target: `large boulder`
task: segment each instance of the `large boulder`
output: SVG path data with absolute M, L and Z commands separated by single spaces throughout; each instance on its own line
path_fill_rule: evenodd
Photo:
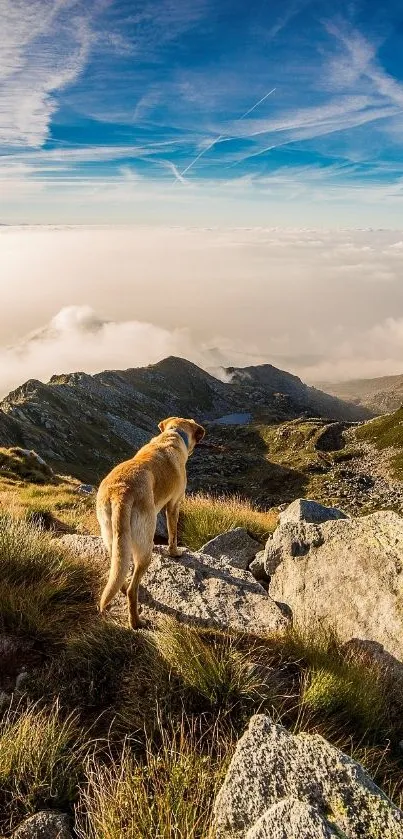
M 12 835 L 12 839 L 72 839 L 72 835 L 69 826 L 69 820 L 67 816 L 56 811 L 49 810 L 36 813 L 24 821 L 16 830 Z
M 190 625 L 247 631 L 262 634 L 285 629 L 289 622 L 265 590 L 248 571 L 230 566 L 226 560 L 199 553 L 186 552 L 181 558 L 171 558 L 163 548 L 153 554 L 151 563 L 141 582 L 139 600 L 144 606 L 143 617 L 157 623 L 160 615 L 169 615 Z M 73 553 L 100 560 L 105 568 L 105 579 L 109 563 L 100 537 L 80 536 L 63 536 L 59 541 Z M 124 595 L 118 595 L 113 611 L 126 621 L 126 605 Z
M 285 508 L 280 514 L 278 527 L 268 539 L 266 543 L 263 563 L 265 572 L 268 577 L 272 575 L 277 567 L 288 555 L 297 556 L 304 556 L 311 545 L 319 546 L 322 542 L 322 535 L 319 525 L 328 521 L 346 519 L 347 515 L 339 508 L 327 507 L 313 500 L 301 498 L 297 499 Z
M 351 839 L 378 837 L 384 839 L 403 839 L 403 815 L 374 783 L 361 766 L 331 745 L 319 735 L 293 735 L 280 725 L 274 724 L 268 716 L 256 715 L 251 720 L 248 729 L 239 742 L 214 806 L 213 834 L 216 839 L 320 839 L 341 836 Z
M 250 537 L 246 529 L 242 527 L 237 527 L 215 537 L 208 542 L 200 549 L 200 553 L 225 560 L 234 567 L 246 570 L 261 548 L 260 543 L 254 539 Z
M 291 538 L 286 525 L 284 533 L 278 536 L 276 561 L 272 570 L 270 594 L 275 600 L 286 603 L 291 609 L 294 622 L 310 626 L 320 623 L 332 625 L 344 641 L 356 638 L 381 643 L 387 652 L 401 660 L 403 656 L 403 518 L 391 511 L 374 513 L 362 518 L 329 521 L 319 525 L 301 525 Z

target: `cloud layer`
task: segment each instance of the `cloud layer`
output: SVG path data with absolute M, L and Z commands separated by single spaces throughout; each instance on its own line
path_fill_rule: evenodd
M 107 368 L 125 368 L 152 363 L 172 353 L 183 356 L 206 368 L 229 364 L 242 366 L 267 362 L 296 373 L 309 382 L 403 373 L 403 231 L 381 230 L 332 231 L 261 228 L 221 229 L 159 228 L 6 228 L 0 229 L 0 273 L 4 280 L 0 326 L 4 344 L 0 351 L 0 394 L 31 378 L 47 379 L 54 373 L 71 372 L 78 369 L 92 373 Z

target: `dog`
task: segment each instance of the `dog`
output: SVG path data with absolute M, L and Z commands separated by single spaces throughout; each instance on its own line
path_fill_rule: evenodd
M 100 601 L 100 613 L 104 611 L 119 590 L 127 595 L 130 628 L 137 629 L 142 625 L 139 617 L 138 600 L 139 583 L 151 560 L 158 512 L 165 507 L 169 541 L 168 548 L 169 555 L 176 557 L 182 555 L 184 549 L 177 548 L 177 528 L 180 505 L 185 493 L 187 480 L 186 471 L 186 462 L 196 446 L 204 437 L 205 429 L 193 420 L 179 417 L 169 417 L 158 424 L 161 433 L 140 449 L 133 458 L 118 465 L 103 479 L 97 492 L 96 511 L 103 541 L 111 558 L 110 573 Z M 129 585 L 124 584 L 133 560 L 133 572 Z

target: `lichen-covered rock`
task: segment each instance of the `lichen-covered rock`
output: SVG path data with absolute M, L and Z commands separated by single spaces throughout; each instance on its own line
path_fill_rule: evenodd
M 393 511 L 375 513 L 361 518 L 332 521 L 319 525 L 301 525 L 300 530 L 291 537 L 286 524 L 283 536 L 278 537 L 277 554 L 270 585 L 270 594 L 277 601 L 286 603 L 291 609 L 294 622 L 310 626 L 320 623 L 334 626 L 344 642 L 354 638 L 378 642 L 391 655 L 403 661 L 403 518 Z
M 180 558 L 169 557 L 164 549 L 154 553 L 151 563 L 141 582 L 139 600 L 144 606 L 142 617 L 157 622 L 160 615 L 170 615 L 187 624 L 224 629 L 246 630 L 260 634 L 285 629 L 289 622 L 265 590 L 248 571 L 232 567 L 225 560 L 198 553 L 187 552 Z M 80 536 L 63 536 L 59 541 L 78 555 L 100 559 L 105 565 L 105 578 L 110 564 L 100 537 Z M 122 619 L 126 621 L 126 606 L 124 596 L 118 594 L 112 612 L 122 613 Z
M 72 839 L 72 835 L 69 828 L 69 820 L 67 816 L 56 811 L 49 810 L 36 813 L 24 821 L 16 830 L 12 835 L 12 839 Z
M 215 839 L 323 839 L 336 836 L 353 839 L 403 839 L 403 815 L 374 783 L 361 766 L 338 750 L 318 735 L 293 735 L 266 716 L 256 715 L 251 720 L 248 729 L 239 742 L 214 806 L 213 833 Z
M 208 542 L 200 549 L 200 553 L 225 560 L 234 567 L 243 569 L 247 569 L 261 547 L 260 543 L 254 539 L 250 537 L 246 529 L 242 527 L 237 527 L 221 534 L 212 539 Z

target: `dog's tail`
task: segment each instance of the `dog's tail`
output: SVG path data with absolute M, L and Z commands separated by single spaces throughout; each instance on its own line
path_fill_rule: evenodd
M 109 577 L 107 583 L 101 596 L 100 605 L 100 610 L 102 613 L 123 585 L 128 574 L 132 557 L 131 516 L 131 509 L 132 505 L 127 500 L 112 501 L 111 510 L 111 528 L 112 532 L 111 555 L 111 561 Z

